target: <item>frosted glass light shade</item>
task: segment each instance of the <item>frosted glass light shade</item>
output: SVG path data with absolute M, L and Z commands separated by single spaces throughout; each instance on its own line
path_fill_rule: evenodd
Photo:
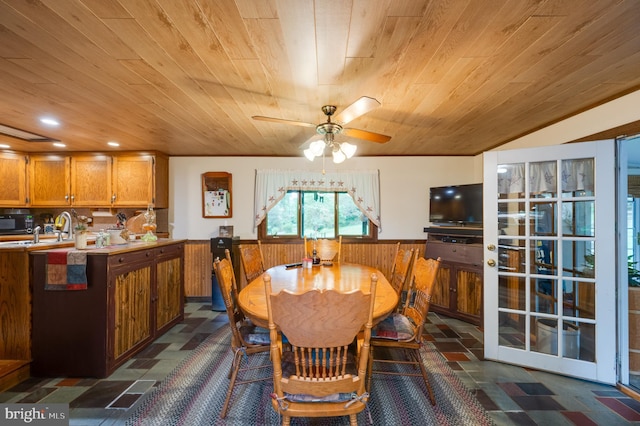
M 308 160 L 313 161 L 315 157 L 315 155 L 310 148 L 303 150 L 305 156 Z
M 355 153 L 358 147 L 349 143 L 345 142 L 340 145 L 340 149 L 344 154 L 347 158 L 351 158 Z
M 338 149 L 332 152 L 333 156 L 333 162 L 336 163 L 342 163 L 346 158 L 345 154 L 342 151 Z
M 311 143 L 309 148 L 314 155 L 317 156 L 321 156 L 325 148 L 325 143 L 323 140 L 319 140 Z

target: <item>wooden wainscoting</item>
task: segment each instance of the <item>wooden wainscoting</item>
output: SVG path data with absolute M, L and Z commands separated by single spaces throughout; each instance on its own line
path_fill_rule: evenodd
M 211 297 L 211 287 L 212 257 L 209 240 L 189 240 L 185 245 L 185 297 Z M 391 269 L 397 241 L 379 241 L 375 243 L 342 243 L 342 262 L 351 263 L 357 263 L 375 267 L 388 277 Z M 300 262 L 303 255 L 303 242 L 289 243 L 274 243 L 262 242 L 262 249 L 266 268 L 287 263 Z M 237 251 L 237 245 L 234 245 L 233 255 L 234 263 L 234 268 L 239 286 L 243 288 L 246 282 Z M 410 241 L 401 241 L 401 248 L 407 250 L 419 250 L 422 256 L 425 240 L 412 240 Z M 242 240 L 237 244 L 250 244 L 256 241 Z

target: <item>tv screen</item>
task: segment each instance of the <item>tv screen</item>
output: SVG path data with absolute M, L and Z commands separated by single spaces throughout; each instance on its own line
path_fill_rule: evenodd
M 459 226 L 472 226 L 481 227 L 483 220 L 483 187 L 481 183 L 476 184 L 472 184 L 437 187 L 430 188 L 430 202 L 429 219 L 431 223 L 436 225 Z

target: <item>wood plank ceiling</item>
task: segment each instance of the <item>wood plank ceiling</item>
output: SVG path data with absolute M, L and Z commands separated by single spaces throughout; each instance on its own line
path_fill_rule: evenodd
M 383 145 L 354 139 L 359 155 L 474 155 L 549 124 L 640 88 L 640 1 L 634 0 L 121 0 L 0 0 L 0 123 L 62 140 L 70 151 L 105 151 L 107 141 L 118 140 L 122 150 L 157 150 L 173 155 L 301 156 L 300 144 L 313 135 L 315 129 L 253 120 L 254 114 L 321 124 L 325 119 L 320 106 L 331 103 L 341 110 L 363 95 L 378 99 L 382 106 L 352 121 L 349 126 L 392 136 L 391 141 Z M 49 142 L 27 142 L 1 135 L 0 142 L 20 151 L 54 151 Z M 58 128 L 44 128 L 37 120 L 44 115 L 56 116 L 62 123 Z

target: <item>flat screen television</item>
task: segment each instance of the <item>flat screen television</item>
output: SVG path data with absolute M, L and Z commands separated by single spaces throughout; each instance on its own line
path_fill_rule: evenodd
M 430 188 L 429 219 L 433 225 L 446 226 L 482 227 L 483 219 L 483 187 L 482 183 L 473 184 L 457 185 Z

